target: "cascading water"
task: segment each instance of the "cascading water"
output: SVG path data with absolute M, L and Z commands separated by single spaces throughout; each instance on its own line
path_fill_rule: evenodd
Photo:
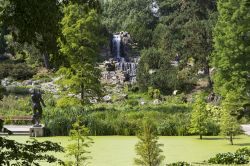
M 114 84 L 119 83 L 123 84 L 126 80 L 127 81 L 131 83 L 135 83 L 136 81 L 136 75 L 138 62 L 139 58 L 130 58 L 127 53 L 129 47 L 128 46 L 130 38 L 130 35 L 126 32 L 121 32 L 113 35 L 111 42 L 112 46 L 111 45 L 111 50 L 113 57 L 113 58 L 108 61 L 105 62 L 105 66 L 107 67 L 106 72 L 104 72 L 103 76 L 106 81 L 111 83 Z
M 127 77 L 128 81 L 129 81 L 133 83 L 136 82 L 136 74 L 138 62 L 138 59 L 136 58 L 129 62 L 126 62 L 124 58 L 120 58 L 122 59 L 118 62 L 116 62 L 115 67 L 116 70 L 119 70 L 123 72 L 128 78 Z
M 120 54 L 121 40 L 121 36 L 119 35 L 113 35 L 113 41 L 112 39 L 113 45 L 113 50 L 115 50 L 114 54 L 115 52 L 115 57 L 118 61 L 121 57 Z

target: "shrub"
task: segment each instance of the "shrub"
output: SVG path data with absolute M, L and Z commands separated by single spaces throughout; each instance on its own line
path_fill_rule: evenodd
M 161 94 L 160 95 L 160 90 L 158 89 L 154 89 L 153 87 L 149 87 L 148 90 L 148 94 L 151 98 L 155 99 L 159 99 Z
M 236 154 L 245 155 L 250 157 L 250 148 L 248 148 L 244 147 L 246 148 L 241 148 L 237 150 L 236 149 Z
M 235 153 L 229 153 L 231 152 L 226 153 L 222 153 L 216 154 L 216 156 L 212 158 L 211 158 L 207 161 L 212 164 L 245 164 L 249 163 L 250 151 L 250 149 L 246 148 L 240 148 L 242 149 L 238 149 Z

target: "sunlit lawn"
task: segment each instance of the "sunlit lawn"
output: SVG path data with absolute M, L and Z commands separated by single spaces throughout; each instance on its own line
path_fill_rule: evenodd
M 201 162 L 208 159 L 218 153 L 223 152 L 233 152 L 237 149 L 243 147 L 250 147 L 250 137 L 242 135 L 237 137 L 234 141 L 235 145 L 230 145 L 229 142 L 222 137 L 204 137 L 204 140 L 199 140 L 197 136 L 191 136 L 187 137 L 183 136 L 177 137 L 169 137 L 161 136 L 159 142 L 164 144 L 163 151 L 164 149 L 164 155 L 166 156 L 165 163 L 169 163 L 179 161 L 186 161 L 190 163 L 194 163 Z M 90 166 L 129 166 L 133 165 L 133 160 L 135 156 L 134 146 L 138 141 L 137 137 L 129 136 L 100 136 L 96 137 L 93 137 L 95 143 L 93 145 L 90 149 L 93 158 L 91 161 Z M 61 142 L 61 145 L 66 146 L 68 143 L 69 137 L 44 137 L 37 140 L 48 140 L 57 142 Z M 11 136 L 10 138 L 23 142 L 29 138 L 24 136 Z M 65 154 L 60 154 L 58 155 L 61 159 L 65 159 Z

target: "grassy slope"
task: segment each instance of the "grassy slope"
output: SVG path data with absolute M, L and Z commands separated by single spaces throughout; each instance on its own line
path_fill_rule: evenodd
M 238 136 L 235 140 L 235 145 L 233 146 L 229 145 L 228 141 L 220 137 L 204 137 L 204 140 L 199 140 L 198 137 L 193 136 L 187 137 L 160 137 L 160 143 L 164 144 L 163 150 L 166 157 L 165 162 L 169 163 L 178 161 L 197 162 L 201 162 L 208 159 L 218 153 L 223 152 L 232 152 L 239 148 L 244 147 L 250 147 L 250 137 L 241 135 L 243 136 Z M 136 137 L 116 136 L 99 136 L 97 137 L 93 137 L 95 142 L 91 149 L 91 153 L 93 157 L 90 166 L 129 166 L 133 165 L 133 159 L 135 156 L 134 146 L 138 140 Z M 48 140 L 52 141 L 61 142 L 63 146 L 67 146 L 69 137 L 48 137 L 46 138 L 39 138 L 39 140 Z M 22 142 L 29 138 L 28 137 L 12 136 L 11 138 Z M 61 153 L 60 156 L 62 158 L 65 156 Z

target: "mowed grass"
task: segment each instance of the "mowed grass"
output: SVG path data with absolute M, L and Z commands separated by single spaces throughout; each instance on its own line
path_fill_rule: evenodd
M 179 137 L 171 136 L 164 136 L 160 137 L 159 142 L 165 145 L 162 148 L 164 152 L 162 154 L 166 156 L 164 164 L 169 163 L 180 161 L 185 161 L 197 165 L 201 165 L 198 163 L 206 160 L 218 153 L 225 152 L 234 152 L 236 149 L 244 147 L 250 147 L 250 136 L 241 135 L 236 137 L 234 141 L 235 145 L 230 145 L 228 141 L 223 137 L 217 136 L 210 137 L 212 136 L 206 137 L 202 140 L 198 140 L 198 136 L 177 136 Z M 90 149 L 92 158 L 89 165 L 92 166 L 133 166 L 133 160 L 136 155 L 134 148 L 135 145 L 138 141 L 137 137 L 133 136 L 98 136 L 93 138 L 95 143 L 93 145 Z M 66 147 L 69 143 L 69 137 L 46 137 L 42 138 L 38 138 L 39 141 L 49 140 L 55 142 L 60 142 L 62 146 Z M 12 136 L 9 138 L 22 142 L 24 142 L 29 139 L 29 137 L 23 136 Z M 57 154 L 56 156 L 64 160 L 66 159 L 65 154 Z M 49 164 L 43 164 L 44 166 Z

